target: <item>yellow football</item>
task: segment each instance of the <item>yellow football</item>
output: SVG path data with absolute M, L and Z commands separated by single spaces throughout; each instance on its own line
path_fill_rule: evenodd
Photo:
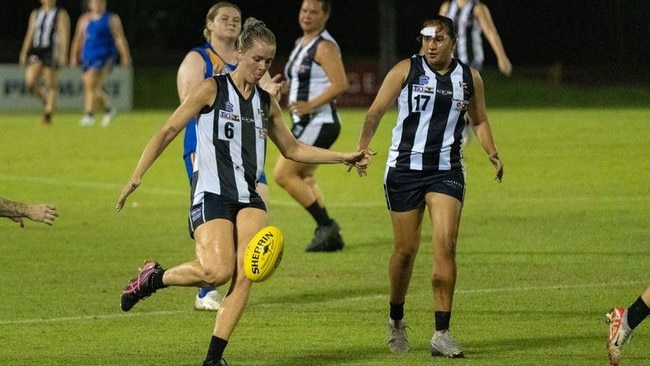
M 244 254 L 244 269 L 246 277 L 253 282 L 261 282 L 266 280 L 272 275 L 279 265 L 283 256 L 284 244 L 283 236 L 279 228 L 272 226 L 267 226 L 259 231 L 251 240 L 248 245 Z

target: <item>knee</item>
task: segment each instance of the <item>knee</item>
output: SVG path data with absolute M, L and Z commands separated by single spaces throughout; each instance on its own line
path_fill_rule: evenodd
M 396 248 L 393 254 L 393 259 L 397 262 L 400 267 L 405 268 L 411 266 L 414 262 L 416 255 L 415 250 L 411 249 L 400 248 Z
M 275 183 L 281 187 L 281 188 L 285 188 L 288 184 L 289 180 L 288 176 L 283 169 L 276 169 L 273 176 Z
M 46 81 L 44 85 L 47 90 L 52 90 L 56 91 L 58 87 L 57 83 L 54 81 L 53 81 L 49 80 L 51 81 Z
M 316 181 L 313 175 L 306 175 L 303 179 L 304 182 L 312 189 L 316 187 L 317 185 Z
M 38 87 L 37 89 L 38 82 L 37 84 L 36 80 L 27 80 L 25 84 L 27 89 L 30 93 L 35 94 L 38 92 Z
M 209 268 L 203 268 L 203 272 L 201 276 L 204 283 L 211 286 L 216 287 L 222 286 L 227 283 L 232 279 L 233 269 L 226 266 L 212 266 Z

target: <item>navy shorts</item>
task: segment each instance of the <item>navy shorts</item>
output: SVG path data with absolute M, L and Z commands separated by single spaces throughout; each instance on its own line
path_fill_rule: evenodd
M 296 139 L 306 144 L 322 148 L 329 149 L 337 139 L 340 134 L 341 126 L 338 122 L 322 124 L 320 126 L 302 122 L 294 123 L 291 130 Z
M 400 170 L 392 168 L 388 168 L 384 180 L 384 191 L 387 204 L 389 210 L 395 212 L 406 212 L 420 207 L 425 204 L 425 195 L 430 192 L 441 193 L 455 198 L 462 203 L 464 199 L 465 189 L 465 175 L 463 171 L 428 171 Z
M 216 219 L 226 219 L 236 224 L 236 217 L 239 211 L 245 208 L 257 208 L 266 212 L 266 207 L 263 201 L 259 196 L 252 198 L 250 203 L 242 203 L 213 193 L 205 192 L 202 202 L 192 206 L 189 215 L 189 232 L 191 237 L 194 238 L 194 232 L 198 226 L 208 221 Z
M 58 61 L 53 55 L 53 49 L 50 47 L 46 48 L 31 48 L 28 54 L 28 60 L 30 64 L 40 61 L 42 62 L 44 66 L 49 67 L 55 69 L 59 69 Z

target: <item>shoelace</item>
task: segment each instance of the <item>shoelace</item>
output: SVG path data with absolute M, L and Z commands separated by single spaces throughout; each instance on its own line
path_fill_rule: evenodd
M 140 290 L 144 278 L 146 278 L 149 274 L 155 270 L 156 264 L 155 262 L 148 263 L 141 269 L 136 278 L 135 281 L 129 281 L 128 288 L 124 290 L 124 293 L 131 294 L 136 292 Z M 152 293 L 156 292 L 152 289 Z

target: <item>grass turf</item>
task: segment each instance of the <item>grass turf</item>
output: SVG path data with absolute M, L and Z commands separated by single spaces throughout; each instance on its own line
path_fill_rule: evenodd
M 491 109 L 490 119 L 505 167 L 504 183 L 495 184 L 491 166 L 475 138 L 466 147 L 468 186 L 458 246 L 459 275 L 451 329 L 467 353 L 465 361 L 434 359 L 427 353 L 433 325 L 430 279 L 430 226 L 424 225 L 423 240 L 405 309 L 412 351 L 404 355 L 389 355 L 385 342 L 388 307 L 387 261 L 392 247 L 391 230 L 381 188 L 386 152 L 395 118 L 394 110 L 385 117 L 372 145 L 379 152 L 365 179 L 339 166 L 321 166 L 316 174 L 332 215 L 342 225 L 346 248 L 338 253 L 304 253 L 315 226 L 306 213 L 271 181 L 270 223 L 284 230 L 286 249 L 282 264 L 271 280 L 255 286 L 249 305 L 224 355 L 232 365 L 424 365 L 459 362 L 465 365 L 606 365 L 604 314 L 612 306 L 628 306 L 647 285 L 647 258 L 649 253 L 650 155 L 647 109 L 565 109 Z M 194 249 L 186 230 L 188 188 L 181 157 L 181 139 L 177 139 L 155 163 L 121 214 L 114 211 L 116 201 L 150 136 L 164 121 L 169 111 L 142 111 L 119 115 L 110 127 L 79 128 L 77 114 L 57 114 L 51 127 L 40 127 L 34 115 L 4 115 L 0 121 L 0 195 L 13 200 L 56 203 L 61 215 L 53 227 L 27 221 L 24 230 L 9 220 L 0 220 L 0 365 L 198 365 L 205 358 L 215 314 L 192 310 L 195 290 L 187 288 L 164 289 L 125 314 L 118 309 L 120 290 L 145 259 L 156 259 L 166 267 L 194 258 Z M 343 113 L 344 129 L 335 149 L 354 150 L 364 111 L 347 109 Z M 636 342 L 624 347 L 624 364 L 642 364 L 649 354 L 645 325 L 639 326 Z M 266 170 L 271 180 L 277 150 L 270 144 Z

